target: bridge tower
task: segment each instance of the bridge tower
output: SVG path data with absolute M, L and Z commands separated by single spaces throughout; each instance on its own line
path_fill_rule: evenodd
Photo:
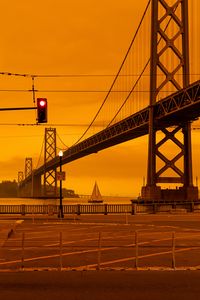
M 18 174 L 18 184 L 20 184 L 24 179 L 24 175 L 23 171 L 19 171 Z
M 142 197 L 145 201 L 164 200 L 185 200 L 192 201 L 198 199 L 198 188 L 193 186 L 192 169 L 191 136 L 191 123 L 180 120 L 180 124 L 174 128 L 161 128 L 162 138 L 158 137 L 156 130 L 154 128 L 154 105 L 159 99 L 163 98 L 164 91 L 174 92 L 188 86 L 190 78 L 189 73 L 189 46 L 188 23 L 188 0 L 152 0 L 151 43 L 150 87 L 149 129 L 148 162 L 147 181 L 147 185 L 142 188 Z M 176 188 L 161 189 L 158 184 L 177 184 L 180 186 Z M 170 153 L 166 153 L 166 147 L 167 143 L 172 145 Z
M 29 157 L 25 159 L 25 178 L 26 178 L 30 175 L 32 174 L 32 158 Z
M 46 168 L 47 162 L 56 157 L 56 128 L 45 128 L 45 139 L 44 158 L 44 165 Z M 46 171 L 45 169 L 44 176 L 44 196 L 47 197 L 56 197 L 57 195 L 57 187 L 56 172 L 56 168 L 49 171 Z

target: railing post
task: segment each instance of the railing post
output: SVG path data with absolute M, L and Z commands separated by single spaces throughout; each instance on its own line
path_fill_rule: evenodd
M 21 269 L 24 269 L 24 244 L 25 238 L 25 234 L 23 231 L 22 236 L 22 250 L 21 265 Z
M 77 215 L 80 215 L 81 213 L 80 208 L 80 204 L 77 204 Z
M 126 209 L 125 212 L 125 224 L 128 225 L 128 214 Z
M 132 210 L 131 214 L 134 215 L 136 215 L 137 211 L 137 205 L 138 204 L 134 203 L 132 205 Z
M 101 232 L 99 232 L 98 247 L 98 259 L 97 270 L 100 270 L 101 258 Z
M 172 267 L 174 270 L 176 265 L 175 262 L 175 232 L 172 232 Z
M 21 215 L 25 215 L 25 205 L 23 204 L 21 204 Z
M 138 231 L 135 231 L 135 267 L 137 270 L 138 266 L 138 251 L 139 253 L 138 249 L 139 251 L 138 246 Z
M 60 237 L 59 241 L 60 255 L 60 265 L 59 270 L 62 271 L 62 248 L 63 244 L 62 237 L 62 232 L 60 232 L 59 239 Z
M 153 213 L 156 214 L 157 212 L 157 203 L 153 203 Z
M 32 210 L 32 222 L 34 225 L 35 221 L 35 218 L 34 209 L 32 208 L 31 212 Z
M 107 215 L 108 214 L 107 205 L 108 204 L 104 204 L 104 215 Z
M 194 202 L 191 202 L 190 205 L 190 211 L 193 212 L 194 212 Z

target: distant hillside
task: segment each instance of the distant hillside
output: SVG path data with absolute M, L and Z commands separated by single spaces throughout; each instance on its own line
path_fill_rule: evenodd
M 17 197 L 18 191 L 18 185 L 16 181 L 15 180 L 13 181 L 2 181 L 2 183 L 0 183 L 0 198 L 4 197 L 9 198 Z
M 14 198 L 18 197 L 18 185 L 16 181 L 15 180 L 13 181 L 2 181 L 0 184 L 0 198 Z M 80 196 L 77 194 L 75 194 L 74 190 L 70 189 L 62 188 L 63 197 L 68 198 L 77 198 Z M 59 194 L 59 189 L 58 191 L 58 196 Z

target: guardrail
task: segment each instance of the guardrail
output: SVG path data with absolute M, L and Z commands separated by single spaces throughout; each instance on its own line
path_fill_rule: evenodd
M 64 214 L 74 214 L 78 215 L 85 214 L 102 214 L 106 215 L 111 214 L 131 214 L 133 215 L 139 213 L 148 213 L 177 212 L 181 213 L 186 212 L 200 211 L 200 202 L 199 202 L 171 203 L 162 203 L 140 204 L 135 203 L 129 204 L 85 204 L 67 205 L 63 205 L 63 210 Z M 20 205 L 0 205 L 0 214 L 22 214 L 20 215 L 34 214 L 51 215 L 58 214 L 59 210 L 59 205 L 28 205 L 22 204 Z
M 99 231 L 93 231 L 89 238 L 79 241 L 79 238 L 71 240 L 64 230 L 60 232 L 58 231 L 56 236 L 53 231 L 47 238 L 39 237 L 40 232 L 32 232 L 33 236 L 29 232 L 23 231 L 17 234 L 14 239 L 10 238 L 2 247 L 5 251 L 4 258 L 0 263 L 0 270 L 35 270 L 79 270 L 77 271 L 85 270 L 124 269 L 158 269 L 166 270 L 173 269 L 187 270 L 189 269 L 196 270 L 200 269 L 199 263 L 200 237 L 199 233 L 192 231 L 188 232 L 160 231 L 161 232 L 154 231 L 145 233 L 138 231 L 132 231 L 127 227 L 123 232 L 123 236 L 118 236 L 109 232 Z M 9 249 L 14 250 L 11 257 Z

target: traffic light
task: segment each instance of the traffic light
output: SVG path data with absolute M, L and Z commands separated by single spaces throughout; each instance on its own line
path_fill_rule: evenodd
M 40 123 L 46 123 L 47 121 L 47 99 L 45 98 L 37 98 L 37 122 Z

